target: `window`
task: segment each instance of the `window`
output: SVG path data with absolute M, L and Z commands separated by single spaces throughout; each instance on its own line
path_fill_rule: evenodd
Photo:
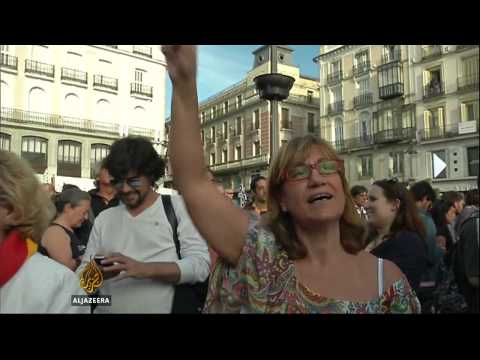
M 386 65 L 386 67 L 381 69 L 378 74 L 379 82 L 379 87 L 387 86 L 390 85 L 398 83 L 403 83 L 403 74 L 402 69 L 401 67 L 396 65 L 396 63 L 391 64 L 393 65 Z
M 258 130 L 260 128 L 260 124 L 259 109 L 258 109 L 254 111 L 253 122 L 253 129 Z
M 82 151 L 81 143 L 74 141 L 68 140 L 64 140 L 58 142 L 57 167 L 57 174 L 60 176 L 81 177 L 81 149 Z
M 358 174 L 359 178 L 373 177 L 373 160 L 371 155 L 364 155 L 366 156 L 361 156 L 359 157 L 358 166 Z
M 343 141 L 343 119 L 341 118 L 336 118 L 335 121 L 335 140 L 338 141 Z
M 0 45 L 0 52 L 4 53 L 8 53 L 9 51 L 9 45 Z
M 368 78 L 360 80 L 359 79 L 358 86 L 358 91 L 359 95 L 363 95 L 369 93 L 370 91 L 370 79 Z
M 237 98 L 237 106 L 240 107 L 242 106 L 242 95 L 238 95 Z
M 441 67 L 437 67 L 432 69 L 426 70 L 424 73 L 424 96 L 429 97 L 437 95 L 443 93 L 443 86 L 441 72 Z
M 478 176 L 479 174 L 479 146 L 475 147 L 467 148 L 468 168 L 468 175 L 471 176 Z
M 337 74 L 340 70 L 341 72 L 341 62 L 339 59 L 338 61 L 332 62 L 331 65 L 331 74 Z
M 212 143 L 215 143 L 216 134 L 215 133 L 215 126 L 212 126 L 211 129 L 210 136 L 212 140 Z
M 308 103 L 312 103 L 313 99 L 313 93 L 314 95 L 313 91 L 309 90 L 307 90 L 307 101 Z
M 446 167 L 439 173 L 435 176 L 435 168 L 440 161 L 437 160 L 439 159 L 445 163 L 446 163 L 446 154 L 445 150 L 438 150 L 432 152 L 432 170 L 433 178 L 437 179 L 442 178 L 446 178 L 447 174 Z
M 228 153 L 227 149 L 224 149 L 222 152 L 222 163 L 224 163 L 228 162 Z
M 224 109 L 225 113 L 228 113 L 229 109 L 229 105 L 228 101 L 225 101 L 224 104 Z
M 215 153 L 211 153 L 210 156 L 210 165 L 215 165 Z
M 260 140 L 259 142 L 258 140 L 253 143 L 253 156 L 257 156 L 260 155 Z
M 341 86 L 337 86 L 339 87 L 332 88 L 331 95 L 331 103 L 336 103 L 341 101 L 342 99 L 342 88 Z
M 479 56 L 477 55 L 475 56 L 470 57 L 463 59 L 462 58 L 463 72 L 463 76 L 468 77 L 473 77 L 477 78 L 478 77 L 479 63 Z
M 315 131 L 315 114 L 313 113 L 307 113 L 307 131 L 312 133 L 313 132 Z
M 143 76 L 145 72 L 144 70 L 139 69 L 135 69 L 135 82 L 138 83 L 142 83 L 143 81 Z
M 404 172 L 404 156 L 403 152 L 391 152 L 389 155 L 389 176 L 393 176 L 397 174 L 403 174 Z
M 461 121 L 469 121 L 478 120 L 479 118 L 479 102 L 480 101 L 476 100 L 475 101 L 467 102 L 461 104 Z
M 213 106 L 211 110 L 212 116 L 212 118 L 215 118 L 216 116 L 216 106 Z
M 443 134 L 444 129 L 444 110 L 442 106 L 437 108 L 429 109 L 424 112 L 424 122 L 425 136 L 428 138 L 434 136 L 434 134 L 438 136 L 439 135 Z
M 33 169 L 36 173 L 43 174 L 47 167 L 47 145 L 48 143 L 46 139 L 32 136 L 23 136 L 22 139 L 22 152 L 21 157 L 29 162 Z
M 225 122 L 223 124 L 223 137 L 224 139 L 228 139 L 228 124 L 229 123 Z
M 371 133 L 370 128 L 370 118 L 369 113 L 364 112 L 360 114 L 360 120 L 359 127 L 360 125 L 359 131 L 360 137 L 363 142 L 367 142 L 369 139 Z
M 11 136 L 7 134 L 3 133 L 0 133 L 0 150 L 10 151 L 11 147 Z
M 359 66 L 366 65 L 368 62 L 369 61 L 368 50 L 365 50 L 355 55 L 355 61 L 357 66 Z
M 282 108 L 281 111 L 281 124 L 283 129 L 290 129 L 290 122 L 289 109 L 287 108 Z
M 93 180 L 95 177 L 95 168 L 100 161 L 101 161 L 109 154 L 110 150 L 110 146 L 106 144 L 92 144 L 91 147 L 91 155 L 90 162 L 91 172 L 90 176 Z
M 237 117 L 236 122 L 236 130 L 235 135 L 241 135 L 242 133 L 242 124 L 241 117 Z
M 201 113 L 201 123 L 204 123 L 205 121 L 205 113 L 203 110 Z
M 241 147 L 242 146 L 238 145 L 236 146 L 235 159 L 236 160 L 240 160 L 242 156 L 241 155 Z

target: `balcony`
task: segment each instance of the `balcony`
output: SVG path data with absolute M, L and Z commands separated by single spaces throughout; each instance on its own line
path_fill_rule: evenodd
M 346 139 L 342 139 L 335 141 L 331 143 L 337 152 L 345 152 L 351 150 L 357 149 L 373 145 L 374 141 L 373 140 L 373 136 L 369 134 L 362 135 L 364 136 Z
M 129 126 L 128 129 L 128 133 L 129 135 L 133 135 L 140 136 L 152 139 L 155 138 L 155 131 L 154 129 L 150 129 L 137 127 L 133 127 Z
M 42 75 L 47 77 L 54 78 L 55 73 L 55 69 L 54 65 L 42 63 L 40 62 L 27 59 L 26 61 L 25 59 L 25 72 L 28 73 L 33 73 Z
M 6 67 L 14 70 L 18 70 L 18 58 L 15 56 L 13 56 L 3 53 L 1 54 L 0 55 L 0 66 L 2 67 Z
M 413 139 L 415 136 L 415 128 L 412 127 L 408 128 L 395 128 L 379 131 L 374 134 L 374 142 L 378 144 L 386 143 L 397 142 L 408 139 Z
M 130 92 L 131 95 L 135 94 L 145 96 L 151 98 L 153 97 L 153 90 L 152 86 L 147 86 L 140 83 L 131 83 Z
M 462 51 L 475 48 L 478 48 L 478 45 L 457 45 L 456 48 L 457 51 Z
M 401 50 L 397 48 L 393 51 L 388 51 L 383 54 L 381 58 L 381 65 L 389 64 L 393 62 L 400 62 L 401 60 Z
M 425 60 L 435 58 L 441 56 L 442 54 L 441 46 L 439 45 L 432 45 L 428 46 L 422 47 L 422 60 Z
M 337 114 L 343 112 L 344 105 L 344 101 L 342 100 L 329 104 L 328 105 L 328 114 L 330 115 Z
M 264 154 L 245 159 L 239 160 L 230 161 L 226 163 L 215 165 L 209 166 L 212 171 L 218 172 L 235 171 L 239 169 L 243 169 L 254 166 L 259 166 L 268 165 L 268 154 Z
M 111 123 L 68 117 L 62 116 L 57 114 L 53 114 L 33 112 L 10 108 L 2 107 L 0 114 L 0 123 L 4 126 L 9 122 L 17 124 L 25 124 L 42 127 L 56 129 L 66 129 L 92 133 L 103 133 L 119 137 L 119 125 Z
M 355 77 L 357 77 L 366 74 L 370 71 L 370 61 L 365 61 L 367 62 L 357 63 L 357 64 L 353 66 L 353 73 Z
M 334 85 L 342 81 L 342 70 L 331 73 L 330 72 L 327 76 L 327 84 L 330 86 Z
M 318 97 L 308 96 L 298 95 L 294 95 L 290 94 L 288 98 L 283 101 L 286 102 L 301 104 L 309 104 L 313 105 L 317 108 L 320 104 L 320 100 Z
M 139 54 L 145 56 L 152 58 L 152 48 L 148 46 L 134 45 L 133 48 L 133 53 Z
M 434 81 L 424 86 L 424 92 L 423 99 L 426 100 L 441 96 L 445 94 L 444 82 Z
M 370 91 L 369 93 L 365 93 L 354 97 L 354 107 L 357 108 L 367 107 L 373 103 L 373 95 Z
M 93 86 L 108 88 L 113 90 L 118 91 L 118 80 L 114 78 L 107 77 L 102 75 L 94 75 Z
M 68 68 L 62 67 L 61 74 L 61 80 L 67 80 L 80 83 L 87 84 L 88 80 L 87 81 L 88 77 L 87 72 L 82 71 Z
M 399 96 L 402 96 L 404 93 L 404 84 L 401 82 L 396 82 L 398 83 L 394 83 L 379 87 L 379 98 L 383 99 L 387 99 Z
M 458 91 L 461 92 L 471 92 L 475 91 L 478 92 L 479 88 L 479 81 L 478 74 L 473 74 L 467 76 L 459 77 L 457 80 Z

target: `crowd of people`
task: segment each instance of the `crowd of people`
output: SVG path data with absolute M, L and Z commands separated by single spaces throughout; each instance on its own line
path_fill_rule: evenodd
M 49 184 L 40 184 L 28 163 L 12 153 L 0 150 L 0 313 L 265 313 L 421 313 L 478 312 L 478 248 L 479 204 L 478 189 L 464 194 L 452 191 L 439 195 L 426 180 L 408 186 L 395 179 L 377 180 L 370 187 L 348 185 L 343 162 L 329 143 L 312 135 L 295 138 L 282 146 L 270 166 L 268 176 L 254 176 L 250 184 L 251 200 L 242 208 L 228 197 L 222 184 L 203 161 L 196 84 L 196 48 L 192 46 L 163 46 L 173 87 L 170 153 L 175 185 L 180 195 L 161 195 L 156 190 L 156 183 L 164 175 L 165 162 L 146 138 L 131 136 L 115 141 L 108 156 L 96 167 L 95 189 L 86 192 L 67 184 L 58 195 Z M 72 295 L 86 295 L 80 284 L 81 274 L 98 255 L 103 259 L 98 265 L 104 281 L 94 296 L 107 295 L 113 300 L 108 306 L 77 306 L 71 302 Z

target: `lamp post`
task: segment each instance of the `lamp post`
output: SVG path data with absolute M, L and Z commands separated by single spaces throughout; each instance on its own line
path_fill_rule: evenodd
M 288 98 L 289 92 L 293 85 L 295 80 L 293 77 L 277 73 L 277 46 L 271 44 L 270 49 L 271 73 L 258 76 L 254 78 L 255 85 L 259 93 L 259 97 L 264 100 L 270 100 L 270 163 L 275 157 L 279 149 L 279 133 L 278 110 L 278 102 Z

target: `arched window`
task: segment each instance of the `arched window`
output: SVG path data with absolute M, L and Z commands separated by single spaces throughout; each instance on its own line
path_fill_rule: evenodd
M 43 138 L 32 136 L 23 136 L 22 139 L 22 148 L 21 157 L 29 162 L 33 169 L 36 173 L 43 174 L 47 167 L 47 158 L 48 140 Z
M 335 140 L 338 141 L 343 141 L 344 136 L 343 135 L 343 119 L 339 117 L 335 119 Z
M 90 159 L 91 169 L 91 176 L 90 176 L 93 180 L 95 177 L 95 168 L 97 164 L 101 161 L 109 154 L 110 150 L 110 146 L 106 144 L 92 144 L 91 147 L 91 155 Z
M 11 137 L 9 134 L 1 133 L 0 134 L 0 150 L 11 151 Z
M 96 113 L 96 118 L 95 120 L 102 122 L 107 122 L 111 123 L 112 121 L 112 116 L 110 102 L 106 99 L 101 99 L 97 101 L 96 106 L 95 115 Z
M 57 174 L 60 176 L 81 177 L 81 152 L 82 148 L 81 143 L 75 141 L 67 140 L 61 140 L 58 144 L 57 167 Z
M 365 143 L 369 141 L 371 134 L 371 127 L 370 114 L 367 112 L 363 112 L 360 114 L 359 129 L 359 135 L 362 142 L 363 143 Z
M 140 106 L 137 106 L 134 108 L 133 117 L 131 120 L 131 124 L 140 127 L 147 127 L 146 124 L 146 111 L 144 107 Z
M 70 93 L 65 96 L 65 107 L 63 112 L 65 116 L 77 118 L 81 118 L 81 110 L 80 101 L 79 97 L 75 94 L 74 93 Z
M 37 87 L 33 87 L 29 92 L 28 107 L 30 112 L 36 112 L 47 113 L 48 109 L 47 105 L 48 101 L 46 93 L 44 89 Z

